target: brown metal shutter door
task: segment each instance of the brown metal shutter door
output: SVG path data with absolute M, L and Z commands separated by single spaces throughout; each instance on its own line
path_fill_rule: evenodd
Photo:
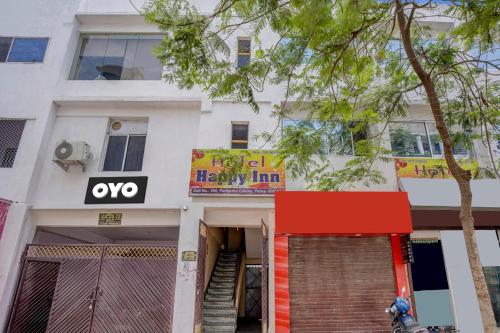
M 110 333 L 114 332 L 139 333 L 172 333 L 172 325 L 176 272 L 176 260 L 177 252 L 175 247 L 120 245 L 107 245 L 103 257 L 99 283 L 99 289 L 92 324 L 92 333 Z
M 344 237 L 289 237 L 289 273 L 291 332 L 303 333 L 316 332 L 374 333 L 391 331 L 390 321 L 384 309 L 389 306 L 395 294 L 395 286 L 391 245 L 388 237 L 368 237 L 364 238 Z
M 10 328 L 8 333 L 30 333 L 45 332 L 49 316 L 60 264 L 56 262 L 34 261 L 27 260 L 25 264 L 25 269 L 23 274 L 18 297 L 16 303 L 16 308 Z

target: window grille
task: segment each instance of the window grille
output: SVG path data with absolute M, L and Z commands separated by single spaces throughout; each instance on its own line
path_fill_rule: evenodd
M 0 119 L 0 168 L 13 168 L 14 162 L 18 149 L 19 144 L 25 125 L 26 120 L 20 120 Z

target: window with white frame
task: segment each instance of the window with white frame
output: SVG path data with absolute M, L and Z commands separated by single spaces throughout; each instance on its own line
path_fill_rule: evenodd
M 24 129 L 26 121 L 25 120 L 5 119 L 0 119 L 0 168 L 13 168 L 14 162 L 18 149 L 19 145 Z
M 443 145 L 438 132 L 433 122 L 418 121 L 410 122 L 402 122 L 393 122 L 389 123 L 389 130 L 392 152 L 393 156 L 402 157 L 443 157 Z M 452 150 L 454 155 L 464 156 L 469 156 L 470 153 L 462 139 L 457 139 L 454 143 Z
M 141 171 L 142 167 L 148 124 L 146 120 L 124 120 L 114 119 L 110 121 L 106 143 L 105 154 L 102 169 L 104 171 Z
M 124 35 L 86 34 L 81 37 L 79 48 L 74 64 L 71 76 L 71 79 L 78 80 L 160 80 L 162 76 L 163 67 L 158 58 L 153 55 L 153 51 L 156 46 L 161 43 L 162 35 Z
M 34 63 L 43 62 L 48 43 L 48 38 L 37 38 L 15 37 L 0 37 L 0 63 L 7 62 Z
M 318 153 L 326 154 L 355 155 L 355 144 L 359 141 L 366 140 L 368 136 L 366 129 L 363 129 L 354 133 L 349 129 L 353 127 L 358 123 L 354 122 L 348 124 L 325 122 L 317 120 L 307 120 L 285 119 L 283 122 L 283 128 L 285 132 L 287 127 L 293 127 L 301 129 L 307 133 L 320 135 L 321 139 L 321 146 L 319 149 Z

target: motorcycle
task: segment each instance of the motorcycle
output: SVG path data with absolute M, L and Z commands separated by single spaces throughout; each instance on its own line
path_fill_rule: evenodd
M 421 327 L 415 319 L 410 313 L 409 315 L 410 307 L 410 303 L 409 299 L 404 297 L 405 288 L 403 287 L 401 294 L 401 296 L 396 297 L 390 307 L 385 310 L 390 315 L 392 322 L 392 333 L 429 333 L 428 328 Z

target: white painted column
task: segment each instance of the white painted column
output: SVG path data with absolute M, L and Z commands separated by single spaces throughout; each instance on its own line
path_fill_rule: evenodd
M 175 294 L 175 300 L 173 322 L 173 333 L 192 333 L 194 325 L 195 300 L 196 288 L 196 277 L 197 261 L 182 262 L 182 251 L 198 251 L 199 224 L 199 220 L 203 218 L 203 207 L 189 203 L 186 210 L 181 210 L 181 218 L 178 245 L 178 258 Z
M 461 231 L 441 231 L 441 238 L 444 257 L 454 308 L 456 325 L 458 330 L 462 333 L 483 333 L 482 322 L 479 306 L 473 282 L 473 278 L 468 259 L 463 232 Z
M 15 289 L 20 271 L 20 259 L 27 243 L 31 242 L 36 228 L 28 221 L 29 205 L 13 203 L 9 208 L 6 222 L 0 242 L 0 252 L 1 256 L 0 265 L 0 331 L 3 331 L 3 327 L 7 325 L 8 316 L 11 303 L 15 293 Z

